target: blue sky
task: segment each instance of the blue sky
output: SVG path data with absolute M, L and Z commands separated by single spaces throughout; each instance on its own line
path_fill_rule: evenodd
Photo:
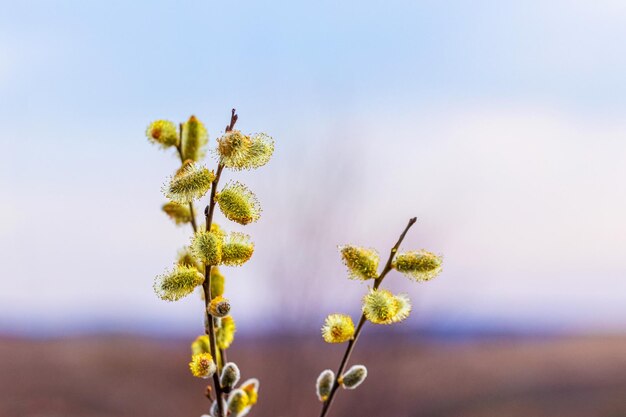
M 362 286 L 346 281 L 334 246 L 349 241 L 386 251 L 410 215 L 421 219 L 407 243 L 446 254 L 446 273 L 436 281 L 416 288 L 398 277 L 389 285 L 412 295 L 416 303 L 412 324 L 451 324 L 471 321 L 581 329 L 625 329 L 626 264 L 621 253 L 626 244 L 624 161 L 626 153 L 626 59 L 619 49 L 626 39 L 626 6 L 615 0 L 539 2 L 392 1 L 382 2 L 123 2 L 33 1 L 5 2 L 0 20 L 0 141 L 0 187 L 3 191 L 0 224 L 1 281 L 5 291 L 0 292 L 0 330 L 33 332 L 35 322 L 51 332 L 99 328 L 189 332 L 197 326 L 198 299 L 165 305 L 151 294 L 152 277 L 167 268 L 177 249 L 187 241 L 188 230 L 174 228 L 159 212 L 160 186 L 175 167 L 176 159 L 149 146 L 142 134 L 150 120 L 164 118 L 181 121 L 193 113 L 205 121 L 213 139 L 224 129 L 231 106 L 240 110 L 242 131 L 267 131 L 277 139 L 277 155 L 268 167 L 239 177 L 253 188 L 264 205 L 264 218 L 246 230 L 255 237 L 258 250 L 249 267 L 232 271 L 231 297 L 243 326 L 253 327 L 259 311 L 279 325 L 318 324 L 326 312 L 341 310 L 357 315 Z

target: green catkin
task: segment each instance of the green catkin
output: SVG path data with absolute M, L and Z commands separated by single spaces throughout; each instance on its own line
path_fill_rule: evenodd
M 156 277 L 154 285 L 154 289 L 157 295 L 162 299 L 168 301 L 175 301 L 188 295 L 199 285 L 205 280 L 203 276 L 194 266 L 176 265 L 172 271 Z
M 178 146 L 179 142 L 178 132 L 177 131 L 176 126 L 173 122 L 165 120 L 158 120 L 151 123 L 146 130 L 146 135 L 151 142 L 159 145 L 163 148 L 167 148 L 173 146 Z
M 400 253 L 396 256 L 392 265 L 396 270 L 404 274 L 414 280 L 420 282 L 428 281 L 436 277 L 442 270 L 442 257 L 426 250 L 418 250 L 420 251 L 415 251 Z
M 361 365 L 354 365 L 337 380 L 343 388 L 348 389 L 355 389 L 366 379 L 367 375 L 367 370 L 365 366 Z
M 183 124 L 182 143 L 182 150 L 183 160 L 200 161 L 205 155 L 205 146 L 208 142 L 208 136 L 207 131 L 202 122 L 199 121 L 196 117 L 192 115 L 187 122 Z
M 221 262 L 222 256 L 222 239 L 218 234 L 204 230 L 196 232 L 191 244 L 191 248 L 192 254 L 198 258 L 207 265 L 217 265 Z
M 215 177 L 212 171 L 210 171 L 205 167 L 199 166 L 194 163 L 186 163 L 171 179 L 169 183 L 164 189 L 165 196 L 171 200 L 180 204 L 186 204 L 205 195 L 211 188 L 212 182 Z
M 350 278 L 354 279 L 363 280 L 373 279 L 377 278 L 378 274 L 379 255 L 375 250 L 351 245 L 345 245 L 339 247 L 342 259 L 348 270 Z
M 320 373 L 317 379 L 316 384 L 316 391 L 318 399 L 322 402 L 325 402 L 330 394 L 335 378 L 334 374 L 332 370 L 327 369 Z
M 222 264 L 228 266 L 241 266 L 252 257 L 254 250 L 254 245 L 250 240 L 250 236 L 239 232 L 231 232 L 224 240 L 222 250 Z
M 229 362 L 224 365 L 220 378 L 220 382 L 222 386 L 226 388 L 231 389 L 236 385 L 240 378 L 240 371 L 237 365 L 233 362 Z
M 254 194 L 244 185 L 238 182 L 229 184 L 220 192 L 215 197 L 223 214 L 230 220 L 238 223 L 244 225 L 257 221 L 260 217 L 261 210 L 260 205 Z

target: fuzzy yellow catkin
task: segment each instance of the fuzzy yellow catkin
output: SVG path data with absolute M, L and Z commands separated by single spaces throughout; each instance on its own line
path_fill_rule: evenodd
M 274 141 L 272 137 L 264 133 L 259 133 L 251 135 L 244 135 L 239 130 L 234 130 L 226 133 L 218 139 L 218 144 L 217 153 L 219 157 L 220 163 L 228 168 L 236 170 L 241 170 L 258 168 L 264 165 L 270 160 L 274 150 Z
M 437 276 L 442 271 L 442 257 L 433 253 L 422 249 L 423 250 L 400 253 L 396 256 L 392 265 L 396 270 L 406 275 L 412 279 L 419 282 L 429 281 Z
M 176 126 L 173 122 L 165 120 L 156 120 L 149 125 L 146 131 L 146 135 L 150 141 L 161 146 L 161 147 L 166 148 L 173 146 L 178 146 L 179 142 L 178 132 L 177 131 Z
M 231 316 L 227 316 L 220 319 L 219 324 L 216 330 L 216 342 L 217 346 L 221 349 L 226 349 L 232 344 L 236 330 L 236 325 L 234 320 Z
M 192 218 L 189 206 L 188 204 L 182 204 L 172 201 L 165 203 L 162 207 L 162 209 L 175 223 L 177 225 L 185 224 L 191 222 L 191 218 Z
M 249 399 L 247 393 L 241 389 L 236 389 L 231 391 L 228 397 L 227 404 L 227 409 L 230 414 L 229 415 L 233 417 L 240 417 L 244 415 L 249 407 Z
M 203 276 L 194 266 L 176 265 L 173 270 L 162 275 L 157 276 L 154 283 L 154 289 L 156 294 L 162 299 L 168 301 L 175 301 L 188 295 L 199 285 L 205 280 Z
M 222 264 L 228 266 L 238 266 L 242 265 L 252 257 L 254 250 L 254 243 L 251 242 L 249 235 L 237 232 L 232 232 L 226 236 L 223 242 L 222 253 Z
M 193 376 L 206 379 L 212 376 L 216 371 L 216 365 L 210 353 L 199 353 L 193 355 L 189 367 Z
M 191 347 L 192 355 L 203 353 L 210 353 L 210 341 L 207 335 L 200 335 L 192 342 Z
M 186 204 L 205 195 L 209 190 L 215 177 L 213 172 L 202 166 L 199 166 L 194 163 L 187 163 L 181 167 L 171 179 L 169 183 L 163 190 L 166 197 L 175 202 L 182 204 Z
M 222 238 L 218 234 L 204 230 L 197 231 L 192 239 L 191 248 L 192 254 L 195 256 L 207 265 L 217 265 L 221 262 L 222 256 Z
M 178 252 L 177 259 L 177 265 L 181 265 L 190 267 L 194 267 L 202 274 L 204 274 L 204 268 L 200 261 L 191 253 L 190 247 L 185 247 Z
M 208 142 L 208 135 L 205 126 L 196 117 L 192 115 L 187 122 L 183 124 L 182 141 L 182 148 L 183 160 L 200 161 L 205 155 L 205 146 Z
M 351 279 L 365 280 L 377 278 L 378 274 L 379 255 L 375 250 L 351 245 L 346 245 L 338 247 L 344 263 L 348 269 L 349 275 Z
M 394 297 L 398 307 L 397 311 L 393 316 L 391 320 L 394 323 L 400 322 L 408 318 L 411 311 L 412 307 L 410 300 L 406 294 L 400 294 L 395 296 Z
M 208 312 L 214 317 L 222 318 L 228 315 L 230 311 L 231 307 L 229 301 L 220 295 L 221 296 L 214 297 L 210 302 L 208 308 Z
M 245 159 L 251 144 L 250 136 L 245 135 L 238 130 L 232 130 L 227 132 L 217 140 L 218 144 L 217 151 L 220 159 L 220 163 L 224 164 L 226 167 L 238 169 Z
M 238 182 L 227 184 L 221 192 L 217 193 L 215 198 L 219 205 L 220 209 L 226 218 L 237 223 L 244 225 L 257 221 L 260 217 L 261 211 L 260 205 L 255 195 L 244 185 Z
M 220 382 L 223 387 L 231 389 L 236 385 L 240 378 L 240 371 L 237 365 L 233 362 L 229 362 L 224 365 L 220 378 Z
M 250 140 L 250 144 L 245 155 L 240 164 L 236 169 L 251 169 L 258 168 L 266 164 L 270 160 L 274 150 L 274 139 L 265 133 L 251 134 Z
M 211 283 L 210 287 L 211 291 L 211 296 L 214 298 L 223 295 L 225 286 L 225 277 L 216 266 L 213 266 L 210 271 Z
M 366 379 L 367 375 L 367 370 L 365 366 L 361 365 L 354 365 L 339 378 L 338 381 L 341 386 L 346 389 L 355 389 Z
M 316 383 L 316 393 L 318 398 L 321 402 L 325 402 L 328 398 L 330 394 L 332 387 L 334 384 L 335 376 L 332 370 L 327 369 L 322 371 L 318 377 Z
M 376 290 L 372 289 L 363 299 L 363 305 L 362 309 L 366 319 L 375 324 L 389 324 L 393 322 L 393 319 L 399 311 L 400 306 L 398 301 L 391 292 L 383 289 Z
M 354 324 L 350 316 L 343 314 L 332 314 L 326 317 L 324 325 L 321 330 L 323 338 L 327 343 L 342 343 L 352 339 L 354 335 L 355 329 Z
M 258 397 L 259 384 L 259 380 L 255 378 L 251 378 L 242 383 L 240 387 L 248 396 L 248 404 L 251 406 L 257 403 Z

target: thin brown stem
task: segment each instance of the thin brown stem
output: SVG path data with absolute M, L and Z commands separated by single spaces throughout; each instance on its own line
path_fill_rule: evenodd
M 323 404 L 320 417 L 325 417 L 327 414 L 331 406 L 336 393 L 339 387 L 339 383 L 338 381 L 345 369 L 356 344 L 363 327 L 366 321 L 366 316 L 362 314 L 356 328 L 353 339 L 349 341 L 348 345 L 335 376 L 335 380 L 327 400 Z M 408 231 L 417 220 L 415 217 L 410 219 L 407 225 L 396 243 L 390 251 L 389 257 L 382 271 L 376 280 L 375 280 L 373 288 L 377 290 L 385 277 L 392 268 L 393 259 L 406 235 Z
M 215 359 L 217 366 L 217 370 L 213 375 L 213 379 L 216 395 L 216 401 L 218 401 L 218 411 L 219 417 L 225 416 L 222 399 L 224 392 L 220 382 L 221 365 L 217 359 L 218 355 L 215 333 L 216 333 L 214 320 L 208 311 L 209 304 L 212 299 L 211 288 L 211 269 L 214 265 L 205 265 L 205 278 L 203 283 L 203 287 L 205 299 L 205 320 L 206 324 L 205 331 L 209 338 L 211 354 Z M 215 177 L 212 183 L 209 204 L 205 209 L 206 232 L 211 230 L 216 203 L 215 198 L 219 181 L 224 168 L 223 164 L 219 163 L 216 172 Z M 238 118 L 235 109 L 232 108 L 230 124 L 226 127 L 226 131 L 232 131 Z

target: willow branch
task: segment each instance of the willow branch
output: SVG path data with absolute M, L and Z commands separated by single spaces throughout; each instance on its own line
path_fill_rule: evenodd
M 366 320 L 365 314 L 362 314 L 356 328 L 354 336 L 349 342 L 337 372 L 334 382 L 327 400 L 323 404 L 323 405 L 320 417 L 325 417 L 329 410 L 339 386 L 338 380 L 343 373 L 353 351 Z M 407 225 L 396 243 L 390 251 L 389 257 L 381 273 L 375 280 L 373 287 L 376 291 L 388 273 L 392 268 L 392 262 L 398 250 L 408 231 L 417 220 L 415 217 L 410 219 Z
M 213 318 L 208 311 L 209 304 L 212 299 L 211 288 L 211 270 L 214 265 L 205 265 L 205 278 L 203 283 L 203 287 L 205 299 L 205 320 L 206 324 L 205 331 L 209 338 L 211 354 L 215 359 L 217 366 L 217 370 L 213 375 L 213 379 L 216 395 L 216 401 L 218 401 L 218 409 L 219 417 L 225 416 L 222 399 L 224 392 L 220 382 L 221 365 L 217 359 L 217 347 L 215 333 L 215 324 Z M 218 163 L 215 177 L 212 183 L 209 204 L 205 209 L 206 232 L 211 230 L 216 203 L 215 197 L 219 181 L 224 168 L 223 163 Z M 226 128 L 226 132 L 232 130 L 238 118 L 235 109 L 232 109 L 230 123 Z

